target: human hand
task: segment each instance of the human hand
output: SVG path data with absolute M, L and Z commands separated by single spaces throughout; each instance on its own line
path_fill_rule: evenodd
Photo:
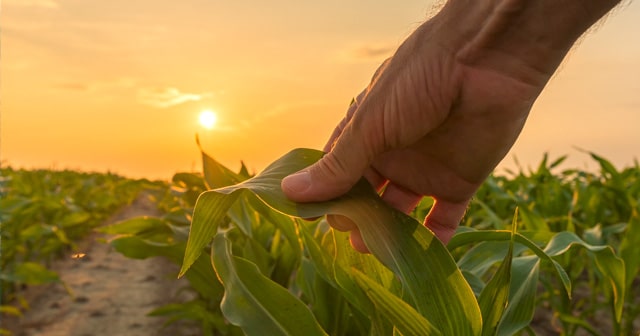
M 508 151 L 521 131 L 533 103 L 581 31 L 561 16 L 555 19 L 556 27 L 545 27 L 551 23 L 524 16 L 512 7 L 486 8 L 485 1 L 471 9 L 455 7 L 461 2 L 451 1 L 438 15 L 418 28 L 377 71 L 368 87 L 357 97 L 332 135 L 325 149 L 328 153 L 317 163 L 284 179 L 281 187 L 290 199 L 300 202 L 319 201 L 336 197 L 347 192 L 363 174 L 378 191 L 382 190 L 381 197 L 392 206 L 407 213 L 413 210 L 423 196 L 432 196 L 436 202 L 423 222 L 445 244 L 452 237 L 475 191 Z M 330 217 L 329 222 L 335 229 L 351 231 L 351 244 L 360 252 L 368 251 L 357 228 L 344 217 Z M 541 41 L 532 48 L 521 36 L 540 37 Z M 582 17 L 580 22 L 585 29 L 592 23 Z M 504 25 L 510 19 L 522 24 L 516 26 Z M 535 6 L 527 15 L 540 14 Z M 555 35 L 549 35 L 548 29 L 553 29 Z M 465 30 L 463 23 L 471 26 Z M 459 18 L 464 11 L 466 18 Z

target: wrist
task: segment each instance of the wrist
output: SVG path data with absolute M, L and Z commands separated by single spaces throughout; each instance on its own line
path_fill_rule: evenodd
M 523 78 L 524 81 L 539 84 L 540 79 L 546 82 L 578 38 L 603 16 L 620 2 L 620 0 L 499 0 L 487 1 L 465 0 L 450 0 L 436 18 L 441 29 L 448 32 L 451 45 L 459 62 L 467 65 L 484 68 Z

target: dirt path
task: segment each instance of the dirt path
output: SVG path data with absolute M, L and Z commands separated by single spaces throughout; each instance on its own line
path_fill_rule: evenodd
M 174 325 L 163 328 L 164 318 L 145 316 L 149 311 L 166 303 L 174 302 L 186 283 L 174 280 L 178 267 L 161 258 L 153 258 L 145 260 L 135 260 L 126 258 L 114 250 L 107 244 L 97 241 L 106 237 L 95 233 L 79 244 L 82 252 L 86 254 L 83 258 L 74 259 L 70 257 L 55 264 L 53 268 L 72 291 L 73 297 L 59 284 L 31 288 L 26 294 L 32 308 L 19 320 L 6 320 L 3 327 L 8 328 L 18 336 L 82 336 L 121 335 L 125 336 L 168 335 L 197 335 L 199 329 L 185 325 Z M 124 208 L 107 220 L 107 224 L 134 217 L 159 215 L 158 211 L 146 195 L 142 194 L 132 205 Z

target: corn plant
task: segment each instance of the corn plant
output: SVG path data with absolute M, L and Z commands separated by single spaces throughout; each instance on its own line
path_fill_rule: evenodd
M 20 315 L 22 308 L 28 308 L 28 303 L 22 298 L 19 289 L 29 285 L 38 285 L 53 282 L 60 282 L 59 275 L 47 268 L 49 264 L 64 253 L 76 249 L 76 242 L 87 234 L 104 219 L 121 206 L 131 202 L 140 190 L 152 184 L 147 181 L 134 181 L 112 174 L 82 173 L 70 171 L 35 170 L 15 170 L 9 167 L 3 167 L 0 171 L 0 298 L 1 302 L 0 311 L 5 314 Z
M 638 239 L 637 211 L 627 212 L 628 206 L 616 206 L 620 219 L 629 214 L 628 221 L 604 240 L 596 240 L 597 226 L 582 223 L 581 190 L 595 189 L 588 184 L 598 180 L 594 174 L 575 172 L 585 179 L 569 178 L 573 172 L 558 176 L 550 172 L 561 160 L 548 164 L 546 158 L 532 177 L 522 173 L 514 178 L 492 176 L 480 189 L 462 226 L 446 247 L 415 220 L 427 214 L 432 201 L 426 198 L 410 217 L 385 205 L 364 180 L 345 196 L 328 202 L 305 204 L 291 203 L 280 191 L 280 182 L 283 177 L 316 161 L 323 153 L 299 148 L 282 157 L 256 176 L 251 176 L 244 167 L 236 174 L 203 152 L 203 174 L 176 174 L 170 189 L 157 197 L 158 204 L 167 212 L 162 218 L 135 219 L 116 224 L 103 230 L 117 235 L 110 243 L 123 254 L 137 258 L 164 256 L 182 265 L 181 274 L 187 278 L 195 295 L 193 300 L 157 308 L 151 314 L 198 321 L 205 335 L 290 335 L 311 334 L 326 335 L 494 335 L 533 334 L 530 324 L 537 308 L 542 304 L 550 304 L 561 320 L 564 334 L 571 334 L 580 328 L 590 331 L 592 326 L 572 319 L 574 287 L 583 285 L 586 272 L 597 296 L 606 301 L 613 324 L 612 335 L 625 335 L 631 332 L 638 305 L 631 303 L 638 269 Z M 324 218 L 325 213 L 346 216 L 357 224 L 372 255 L 364 255 L 351 250 L 347 234 L 331 230 Z M 532 194 L 531 189 L 546 187 L 559 200 L 560 206 L 541 190 Z
M 309 150 L 294 150 L 251 179 L 204 193 L 200 196 L 196 205 L 181 274 L 204 253 L 209 252 L 216 275 L 226 290 L 220 307 L 227 321 L 242 328 L 246 334 L 261 334 L 266 330 L 271 334 L 296 335 L 305 333 L 340 335 L 355 332 L 359 334 L 450 335 L 509 335 L 526 328 L 531 320 L 540 263 L 547 263 L 562 284 L 562 293 L 571 294 L 571 283 L 568 276 L 554 256 L 562 255 L 573 246 L 580 246 L 590 254 L 599 270 L 609 280 L 616 321 L 621 319 L 625 294 L 624 263 L 608 246 L 592 246 L 570 232 L 546 235 L 535 232 L 516 232 L 514 223 L 506 230 L 475 231 L 461 230 L 448 247 L 454 249 L 466 244 L 476 244 L 462 256 L 469 256 L 460 268 L 447 248 L 414 219 L 387 206 L 365 182 L 360 183 L 346 195 L 328 202 L 295 205 L 285 197 L 279 187 L 282 178 L 305 167 L 321 157 L 322 153 Z M 358 225 L 372 257 L 347 252 L 346 237 L 328 229 L 322 220 L 311 224 L 290 218 L 315 218 L 328 214 L 346 216 Z M 469 270 L 467 262 L 480 249 L 494 252 L 489 262 L 479 263 L 476 259 Z M 276 270 L 286 266 L 291 271 L 288 279 L 277 274 Z M 267 239 L 253 231 L 264 231 L 269 222 L 272 227 Z M 502 243 L 500 250 L 482 247 L 490 242 Z M 513 278 L 526 285 L 525 289 L 511 285 Z M 329 295 L 314 293 L 317 286 Z M 295 266 L 280 265 L 284 258 Z M 212 170 L 210 160 L 204 171 Z M 252 221 L 263 224 L 254 227 Z
M 576 289 L 577 297 L 571 300 L 557 294 L 557 281 L 544 277 L 540 280 L 545 289 L 541 294 L 539 306 L 548 306 L 558 318 L 560 326 L 558 331 L 566 335 L 571 335 L 582 329 L 592 334 L 630 335 L 638 332 L 638 325 L 634 330 L 633 322 L 638 320 L 639 310 L 637 283 L 640 258 L 638 227 L 638 208 L 640 197 L 640 167 L 636 164 L 619 172 L 609 161 L 594 153 L 586 152 L 600 167 L 600 174 L 572 169 L 556 172 L 565 157 L 550 161 L 546 155 L 536 169 L 526 172 L 522 169 L 512 176 L 491 176 L 480 189 L 471 205 L 464 224 L 476 228 L 504 228 L 516 206 L 520 208 L 522 228 L 540 233 L 571 232 L 591 245 L 610 245 L 624 262 L 625 285 L 627 293 L 621 322 L 614 318 L 615 314 L 609 278 L 601 273 L 594 261 L 584 249 L 575 248 L 556 258 L 567 272 Z M 605 314 L 612 323 L 612 330 L 599 330 L 590 323 L 596 321 L 592 316 Z

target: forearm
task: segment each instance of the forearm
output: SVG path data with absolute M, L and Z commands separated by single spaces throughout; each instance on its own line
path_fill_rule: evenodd
M 457 57 L 462 62 L 469 65 L 507 72 L 511 75 L 523 76 L 525 80 L 538 81 L 536 77 L 547 78 L 553 73 L 568 51 L 579 37 L 595 23 L 620 2 L 620 0 L 500 0 L 488 1 L 466 0 L 450 0 L 439 14 L 442 25 L 454 30 L 456 35 L 452 39 Z M 517 73 L 527 70 L 527 74 Z

